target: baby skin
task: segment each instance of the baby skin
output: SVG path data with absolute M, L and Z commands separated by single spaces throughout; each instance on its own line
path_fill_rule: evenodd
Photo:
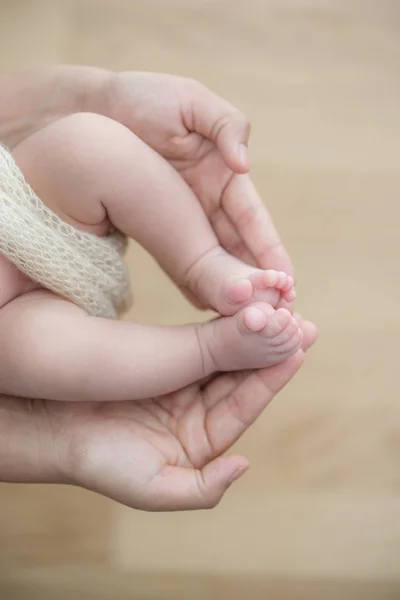
M 81 230 L 101 236 L 107 235 L 111 226 L 119 229 L 144 247 L 189 298 L 216 311 L 221 317 L 207 323 L 174 327 L 147 326 L 89 316 L 77 306 L 43 289 L 18 272 L 4 257 L 0 257 L 0 393 L 57 400 L 140 400 L 171 392 L 216 372 L 261 368 L 277 364 L 296 352 L 302 344 L 302 329 L 285 306 L 295 299 L 294 280 L 285 273 L 251 267 L 231 256 L 220 245 L 195 195 L 171 166 L 149 147 L 122 125 L 99 115 L 77 114 L 60 120 L 32 135 L 14 150 L 14 156 L 27 181 L 46 205 L 63 219 Z

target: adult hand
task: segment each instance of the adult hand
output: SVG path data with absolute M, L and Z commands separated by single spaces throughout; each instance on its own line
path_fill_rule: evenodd
M 249 263 L 265 268 L 273 268 L 293 274 L 292 265 L 265 206 L 258 195 L 248 173 L 247 143 L 249 134 L 249 122 L 238 110 L 196 81 L 176 76 L 135 72 L 113 73 L 102 69 L 66 65 L 33 69 L 1 78 L 0 117 L 0 139 L 11 148 L 39 129 L 64 116 L 78 112 L 96 112 L 117 120 L 129 128 L 175 167 L 194 191 L 207 214 L 221 244 L 231 253 Z
M 105 114 L 125 125 L 174 166 L 194 191 L 206 212 L 216 234 L 225 249 L 244 261 L 265 268 L 272 268 L 293 274 L 292 265 L 265 206 L 259 197 L 248 173 L 249 167 L 247 149 L 250 126 L 244 115 L 198 82 L 177 76 L 131 72 L 123 72 L 112 76 L 108 87 L 107 102 L 103 109 Z
M 0 428 L 4 433 L 0 441 L 0 479 L 34 481 L 52 481 L 77 485 L 104 495 L 133 508 L 150 511 L 166 511 L 211 508 L 217 504 L 233 481 L 240 477 L 248 468 L 248 461 L 241 455 L 223 455 L 250 426 L 272 399 L 292 378 L 302 363 L 304 351 L 299 351 L 296 355 L 274 367 L 258 371 L 222 375 L 202 384 L 195 384 L 175 393 L 141 402 L 78 403 L 68 402 L 19 401 L 18 410 L 24 409 L 27 414 L 19 438 L 12 442 L 8 437 L 13 430 L 15 437 L 19 421 L 15 414 L 18 400 L 9 401 L 13 413 L 10 425 Z M 2 442 L 8 451 L 15 447 L 17 455 L 8 457 L 8 477 L 2 476 L 1 459 L 4 454 L 1 449 Z M 311 323 L 303 323 L 305 348 L 315 341 L 315 329 Z M 21 455 L 24 451 L 27 467 L 21 467 Z
M 176 393 L 142 402 L 108 403 L 46 403 L 46 411 L 53 419 L 52 429 L 61 432 L 59 439 L 63 441 L 67 481 L 101 494 L 133 508 L 150 511 L 166 511 L 211 508 L 217 504 L 233 481 L 239 478 L 248 468 L 248 461 L 241 455 L 222 455 L 248 428 L 281 388 L 292 378 L 302 362 L 302 351 L 278 366 L 252 373 L 221 375 L 204 386 L 192 385 Z
M 0 481 L 39 483 L 60 483 L 80 486 L 111 498 L 130 507 L 150 511 L 165 511 L 210 508 L 217 504 L 231 484 L 247 470 L 248 462 L 244 457 L 236 455 L 223 455 L 250 426 L 274 397 L 293 377 L 301 365 L 304 355 L 302 350 L 279 365 L 263 370 L 225 374 L 208 381 L 191 385 L 175 393 L 141 402 L 86 403 L 45 401 L 0 397 Z M 304 351 L 315 342 L 316 328 L 299 317 L 304 333 Z

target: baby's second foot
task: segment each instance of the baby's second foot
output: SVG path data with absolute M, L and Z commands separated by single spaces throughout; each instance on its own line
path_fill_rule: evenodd
M 189 271 L 187 277 L 187 286 L 191 293 L 205 305 L 215 310 L 224 316 L 234 315 L 243 307 L 255 301 L 265 302 L 274 307 L 278 306 L 281 299 L 289 303 L 293 302 L 296 296 L 293 278 L 284 272 L 269 270 L 263 270 L 250 266 L 234 257 L 221 248 L 217 248 L 204 255 Z
M 215 371 L 227 371 L 263 368 L 278 364 L 296 352 L 301 346 L 303 333 L 298 323 L 285 308 L 274 310 L 269 304 L 258 303 L 242 309 L 237 315 L 218 319 L 202 325 L 199 331 L 199 337 L 202 348 L 206 372 Z

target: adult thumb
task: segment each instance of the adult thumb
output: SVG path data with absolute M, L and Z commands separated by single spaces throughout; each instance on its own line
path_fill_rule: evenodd
M 247 147 L 250 131 L 250 123 L 244 114 L 222 98 L 201 84 L 195 81 L 186 80 L 184 84 L 183 103 L 183 108 L 182 112 L 185 126 L 190 131 L 195 132 L 214 143 L 218 148 L 227 166 L 237 173 L 247 173 L 249 169 L 249 163 Z
M 152 481 L 147 487 L 146 494 L 151 503 L 150 510 L 159 511 L 168 511 L 209 509 L 215 507 L 220 501 L 228 488 L 248 470 L 250 464 L 243 456 L 221 456 L 210 462 L 201 470 L 189 468 L 170 466 L 165 467 Z

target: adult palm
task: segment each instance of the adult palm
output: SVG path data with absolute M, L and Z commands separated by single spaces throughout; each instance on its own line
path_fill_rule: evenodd
M 295 356 L 274 367 L 250 373 L 223 374 L 203 384 L 195 384 L 175 393 L 141 402 L 103 403 L 46 403 L 46 412 L 51 419 L 51 431 L 56 432 L 55 444 L 63 440 L 63 451 L 58 450 L 64 457 L 64 476 L 67 481 L 109 497 L 132 508 L 155 511 L 199 509 L 213 507 L 218 503 L 231 483 L 247 470 L 249 462 L 242 456 L 224 454 L 250 426 L 272 399 L 292 378 L 302 363 L 303 352 L 299 351 Z M 314 330 L 306 325 L 308 345 L 314 341 Z

